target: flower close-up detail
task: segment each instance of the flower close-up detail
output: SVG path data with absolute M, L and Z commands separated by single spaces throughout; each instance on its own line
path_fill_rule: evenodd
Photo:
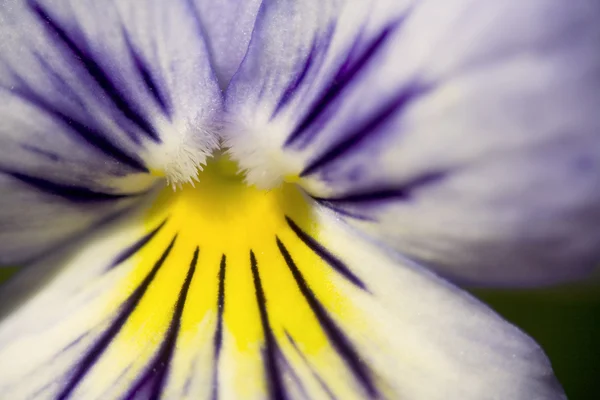
M 20 267 L 0 288 L 0 399 L 456 399 L 539 400 L 567 398 L 543 350 L 528 336 L 463 289 L 471 286 L 524 288 L 574 281 L 587 276 L 600 262 L 600 2 L 593 0 L 0 0 L 0 266 Z

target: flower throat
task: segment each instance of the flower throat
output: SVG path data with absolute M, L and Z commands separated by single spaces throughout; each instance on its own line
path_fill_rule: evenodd
M 242 359 L 258 359 L 276 343 L 287 343 L 290 337 L 309 354 L 335 354 L 327 337 L 332 334 L 323 330 L 323 316 L 315 311 L 316 297 L 320 305 L 336 315 L 348 315 L 349 309 L 344 299 L 331 285 L 331 274 L 336 274 L 318 244 L 318 226 L 315 208 L 295 184 L 285 183 L 271 190 L 263 190 L 246 184 L 236 164 L 226 156 L 212 157 L 199 175 L 196 185 L 186 184 L 176 191 L 166 186 L 145 216 L 147 243 L 136 255 L 135 264 L 123 286 L 115 292 L 114 301 L 119 304 L 146 285 L 140 301 L 120 332 L 114 351 L 137 354 L 149 351 L 148 343 L 158 340 L 176 329 L 177 347 L 190 350 L 183 353 L 194 354 L 199 337 L 214 335 L 214 359 L 218 361 L 221 351 L 240 358 L 239 368 L 245 368 Z M 265 385 L 263 380 L 239 382 L 240 385 Z M 248 387 L 248 393 L 266 388 Z M 241 376 L 257 372 L 245 371 Z M 125 356 L 112 359 L 130 359 Z

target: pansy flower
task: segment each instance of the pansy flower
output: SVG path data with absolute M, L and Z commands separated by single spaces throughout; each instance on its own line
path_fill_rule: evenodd
M 0 289 L 0 398 L 13 400 L 28 399 L 564 399 L 546 356 L 536 343 L 454 284 L 521 286 L 559 282 L 588 272 L 600 256 L 600 51 L 600 3 L 593 0 L 69 0 L 1 0 L 0 11 L 0 263 L 25 266 Z

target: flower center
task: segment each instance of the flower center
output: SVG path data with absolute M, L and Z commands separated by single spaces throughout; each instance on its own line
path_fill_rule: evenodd
M 285 183 L 274 189 L 262 190 L 246 184 L 235 163 L 222 156 L 211 158 L 198 177 L 199 182 L 194 186 L 185 183 L 180 190 L 164 189 L 145 216 L 145 236 L 135 245 L 134 264 L 121 288 L 114 292 L 112 307 L 126 303 L 132 309 L 110 350 L 122 352 L 133 357 L 106 357 L 113 360 L 150 357 L 156 346 L 176 346 L 165 338 L 171 337 L 193 360 L 203 343 L 212 343 L 207 360 L 218 363 L 221 356 L 238 360 L 229 367 L 241 369 L 238 376 L 254 376 L 258 373 L 250 360 L 269 359 L 283 347 L 291 351 L 298 345 L 306 355 L 321 355 L 323 362 L 345 368 L 339 353 L 331 344 L 331 338 L 339 336 L 329 314 L 347 317 L 353 313 L 344 296 L 331 285 L 333 275 L 348 274 L 337 259 L 319 244 L 319 227 L 317 212 L 295 184 Z M 239 385 L 263 385 L 263 379 L 247 379 Z M 249 392 L 263 388 L 248 388 Z
M 204 248 L 219 249 L 226 254 L 235 249 L 243 247 L 247 250 L 251 248 L 261 247 L 267 240 L 271 242 L 282 229 L 290 229 L 286 217 L 292 219 L 297 225 L 304 226 L 308 232 L 314 232 L 316 227 L 313 221 L 312 210 L 305 196 L 295 184 L 284 183 L 273 189 L 263 190 L 247 184 L 236 163 L 224 155 L 217 155 L 208 160 L 206 167 L 198 173 L 197 184 L 190 183 L 182 185 L 180 190 L 174 192 L 168 188 L 162 191 L 149 213 L 148 220 L 153 222 L 158 215 L 164 215 L 167 211 L 169 224 L 178 226 L 178 242 L 190 240 L 193 245 L 202 244 Z

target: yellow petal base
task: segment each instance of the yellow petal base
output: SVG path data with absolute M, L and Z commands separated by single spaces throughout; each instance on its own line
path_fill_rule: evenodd
M 317 357 L 330 367 L 339 369 L 341 378 L 352 373 L 330 341 L 338 339 L 334 324 L 327 315 L 346 316 L 351 309 L 331 284 L 330 274 L 336 273 L 306 241 L 318 236 L 318 228 L 309 201 L 296 185 L 289 183 L 268 191 L 246 185 L 237 173 L 237 166 L 224 157 L 211 161 L 198 177 L 200 182 L 193 187 L 189 184 L 176 192 L 166 187 L 145 217 L 148 232 L 159 230 L 136 255 L 136 267 L 115 296 L 115 302 L 126 303 L 156 269 L 155 275 L 109 349 L 113 356 L 103 357 L 98 366 L 109 374 L 116 360 L 147 360 L 155 355 L 173 329 L 177 330 L 175 336 L 177 355 L 170 368 L 171 379 L 184 385 L 199 348 L 208 346 L 214 372 L 213 385 L 225 380 L 233 395 L 249 398 L 279 391 L 284 376 L 291 374 L 304 375 L 301 380 L 319 384 L 304 357 Z M 128 368 L 128 376 L 134 380 L 147 362 Z M 294 367 L 287 372 L 282 364 L 283 359 Z M 219 367 L 219 358 L 225 358 L 225 366 Z M 350 396 L 353 387 L 344 385 Z

